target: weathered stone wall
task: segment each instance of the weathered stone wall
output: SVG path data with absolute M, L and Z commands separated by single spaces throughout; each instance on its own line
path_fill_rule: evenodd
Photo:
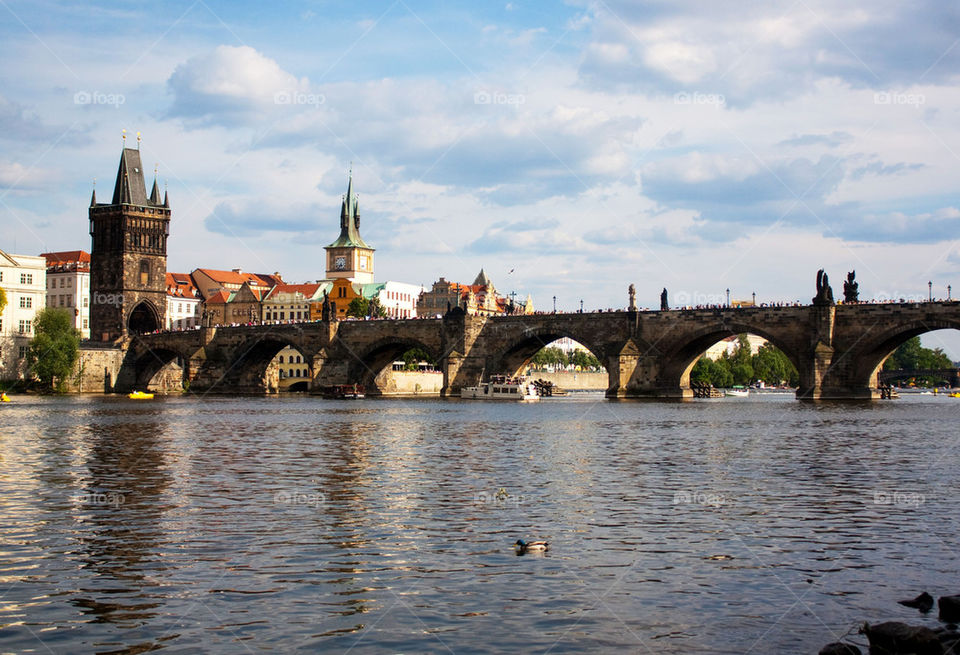
M 81 344 L 78 360 L 74 368 L 74 373 L 67 382 L 66 389 L 70 392 L 95 393 L 112 393 L 124 361 L 125 351 L 119 347 L 93 347 Z
M 382 395 L 432 395 L 439 396 L 443 386 L 443 373 L 439 371 L 431 372 L 409 371 L 394 371 L 390 369 L 386 369 L 379 374 L 376 379 L 376 385 Z
M 607 390 L 609 377 L 607 371 L 593 372 L 577 372 L 561 371 L 557 372 L 537 371 L 530 371 L 527 377 L 532 380 L 541 379 L 547 381 L 564 390 L 580 390 L 603 391 Z

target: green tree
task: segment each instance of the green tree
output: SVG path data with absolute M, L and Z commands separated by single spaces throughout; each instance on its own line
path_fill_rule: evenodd
M 901 344 L 885 362 L 883 368 L 887 370 L 909 370 L 953 368 L 953 363 L 949 356 L 940 348 L 932 349 L 926 348 L 921 345 L 920 336 L 912 338 Z M 920 386 L 933 386 L 946 382 L 942 377 L 932 376 L 917 376 L 913 381 Z
M 797 386 L 799 382 L 799 373 L 784 353 L 772 344 L 768 343 L 760 347 L 758 351 L 753 357 L 753 366 L 755 378 L 761 380 L 768 385 L 778 385 L 784 382 L 791 386 Z
M 346 312 L 347 316 L 359 318 L 364 318 L 368 316 L 375 317 L 385 317 L 386 313 L 376 298 L 368 299 L 361 296 L 351 300 Z
M 746 335 L 742 334 L 738 336 L 738 343 L 732 353 L 726 353 L 720 358 L 726 365 L 733 379 L 733 384 L 740 385 L 748 385 L 753 383 L 754 379 L 753 360 L 751 352 L 751 347 Z
M 72 372 L 79 353 L 80 332 L 74 327 L 72 315 L 66 310 L 47 308 L 37 313 L 34 323 L 35 335 L 30 343 L 27 355 L 28 365 L 42 386 L 50 390 L 61 390 L 67 378 Z
M 571 352 L 568 358 L 568 362 L 575 366 L 580 366 L 582 370 L 591 368 L 596 369 L 604 368 L 601 363 L 592 353 L 578 349 Z
M 566 354 L 561 349 L 554 347 L 544 347 L 534 355 L 530 362 L 533 366 L 542 367 L 550 365 L 557 366 L 566 366 L 569 362 Z
M 720 388 L 726 388 L 734 385 L 733 376 L 730 371 L 729 365 L 724 359 L 712 360 L 706 357 L 701 357 L 691 370 L 690 379 L 692 383 L 711 385 Z
M 0 313 L 1 315 L 4 309 L 7 304 L 7 299 L 6 294 L 3 288 L 0 288 Z
M 415 347 L 408 350 L 401 355 L 401 358 L 405 363 L 404 369 L 409 370 L 417 370 L 419 362 L 425 361 L 433 365 L 437 364 L 427 352 L 420 348 Z

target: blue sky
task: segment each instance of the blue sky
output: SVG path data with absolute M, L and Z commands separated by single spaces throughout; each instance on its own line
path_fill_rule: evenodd
M 77 3 L 0 1 L 0 202 L 5 250 L 27 254 L 90 247 L 85 213 L 94 177 L 101 197 L 111 194 L 123 130 L 142 133 L 143 160 L 169 189 L 173 210 L 170 270 L 216 267 L 282 273 L 290 282 L 322 278 L 321 248 L 336 237 L 340 202 L 351 161 L 360 201 L 362 234 L 376 249 L 378 278 L 429 284 L 440 276 L 469 282 L 483 266 L 502 292 L 531 293 L 537 306 L 567 308 L 624 306 L 628 284 L 636 284 L 640 306 L 656 306 L 663 286 L 673 301 L 752 297 L 762 301 L 810 300 L 817 271 L 826 268 L 838 295 L 844 274 L 856 268 L 864 298 L 926 297 L 930 280 L 938 297 L 960 279 L 958 164 L 960 160 L 960 6 L 939 1 L 838 3 L 818 0 L 728 3 L 651 1 L 462 3 L 430 2 L 261 2 Z

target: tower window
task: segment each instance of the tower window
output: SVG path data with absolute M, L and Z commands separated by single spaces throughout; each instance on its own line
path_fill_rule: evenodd
M 149 285 L 150 281 L 150 271 L 149 262 L 144 260 L 140 264 L 140 282 L 141 286 L 145 286 Z

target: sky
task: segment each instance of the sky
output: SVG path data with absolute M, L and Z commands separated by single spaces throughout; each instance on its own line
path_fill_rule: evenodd
M 114 2 L 0 1 L 0 249 L 20 254 L 90 248 L 86 210 L 95 183 L 101 202 L 111 196 L 125 130 L 131 148 L 139 131 L 144 169 L 155 168 L 173 207 L 167 269 L 188 272 L 199 267 L 275 272 L 291 283 L 324 278 L 323 248 L 338 236 L 340 202 L 352 166 L 364 240 L 376 249 L 376 278 L 428 285 L 439 278 L 470 283 L 482 266 L 502 293 L 531 294 L 537 309 L 572 310 L 626 306 L 628 284 L 636 284 L 638 306 L 656 308 L 664 287 L 673 306 L 753 298 L 760 302 L 811 301 L 818 268 L 826 269 L 838 298 L 847 272 L 856 270 L 862 299 L 922 299 L 947 296 L 947 285 L 960 285 L 960 187 L 960 5 L 939 0 L 768 1 L 727 3 L 665 0 L 476 3 L 422 2 Z M 960 333 L 932 333 L 923 340 L 960 360 Z

